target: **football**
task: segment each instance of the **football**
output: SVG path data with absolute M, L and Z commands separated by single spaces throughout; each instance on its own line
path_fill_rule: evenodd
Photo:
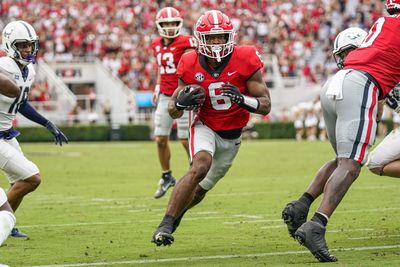
M 193 106 L 195 106 L 195 110 L 196 109 L 202 106 L 205 100 L 205 89 L 201 86 L 197 84 L 190 84 L 186 86 L 185 90 L 192 96 Z

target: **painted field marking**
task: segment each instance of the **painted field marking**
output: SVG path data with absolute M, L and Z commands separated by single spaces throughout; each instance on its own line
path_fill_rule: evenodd
M 199 260 L 227 259 L 242 257 L 270 257 L 275 256 L 288 255 L 309 254 L 309 251 L 302 250 L 300 251 L 295 251 L 273 252 L 264 253 L 242 254 L 221 255 L 207 256 L 187 257 L 175 258 L 155 259 L 133 260 L 122 261 L 102 262 L 83 263 L 67 264 L 48 265 L 26 266 L 27 267 L 70 267 L 93 266 L 108 266 L 112 265 L 133 264 L 147 264 L 152 263 L 175 262 L 184 262 L 186 261 L 191 262 Z M 400 245 L 388 245 L 386 246 L 357 247 L 344 248 L 336 249 L 331 249 L 332 252 L 339 251 L 339 252 L 350 251 L 360 251 L 377 250 L 392 249 L 396 249 L 400 248 Z
M 387 238 L 394 237 L 400 237 L 400 235 L 381 235 L 379 236 L 367 236 L 361 237 L 347 238 L 350 240 L 356 240 L 371 239 Z
M 231 225 L 247 223 L 254 223 L 271 222 L 280 222 L 283 220 L 279 219 L 275 219 L 277 220 L 247 220 L 239 221 L 227 222 L 223 222 L 223 224 Z

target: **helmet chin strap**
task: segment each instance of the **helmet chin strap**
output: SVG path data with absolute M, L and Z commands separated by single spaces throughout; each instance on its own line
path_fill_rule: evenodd
M 213 46 L 211 47 L 211 51 L 216 55 L 216 58 L 217 62 L 221 62 L 220 52 L 222 51 L 222 47 L 218 45 Z

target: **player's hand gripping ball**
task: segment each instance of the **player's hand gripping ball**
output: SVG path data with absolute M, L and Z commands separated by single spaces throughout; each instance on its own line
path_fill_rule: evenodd
M 177 110 L 196 110 L 202 106 L 205 100 L 205 91 L 203 87 L 199 85 L 195 84 L 190 84 L 180 91 L 177 97 L 176 106 Z

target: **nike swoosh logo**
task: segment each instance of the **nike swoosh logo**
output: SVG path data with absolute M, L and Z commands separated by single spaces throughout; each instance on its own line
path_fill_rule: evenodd
M 230 76 L 234 75 L 236 72 L 236 71 L 232 72 L 228 72 L 227 75 Z
M 173 47 L 169 49 L 172 51 L 176 49 L 176 48 L 177 47 Z

